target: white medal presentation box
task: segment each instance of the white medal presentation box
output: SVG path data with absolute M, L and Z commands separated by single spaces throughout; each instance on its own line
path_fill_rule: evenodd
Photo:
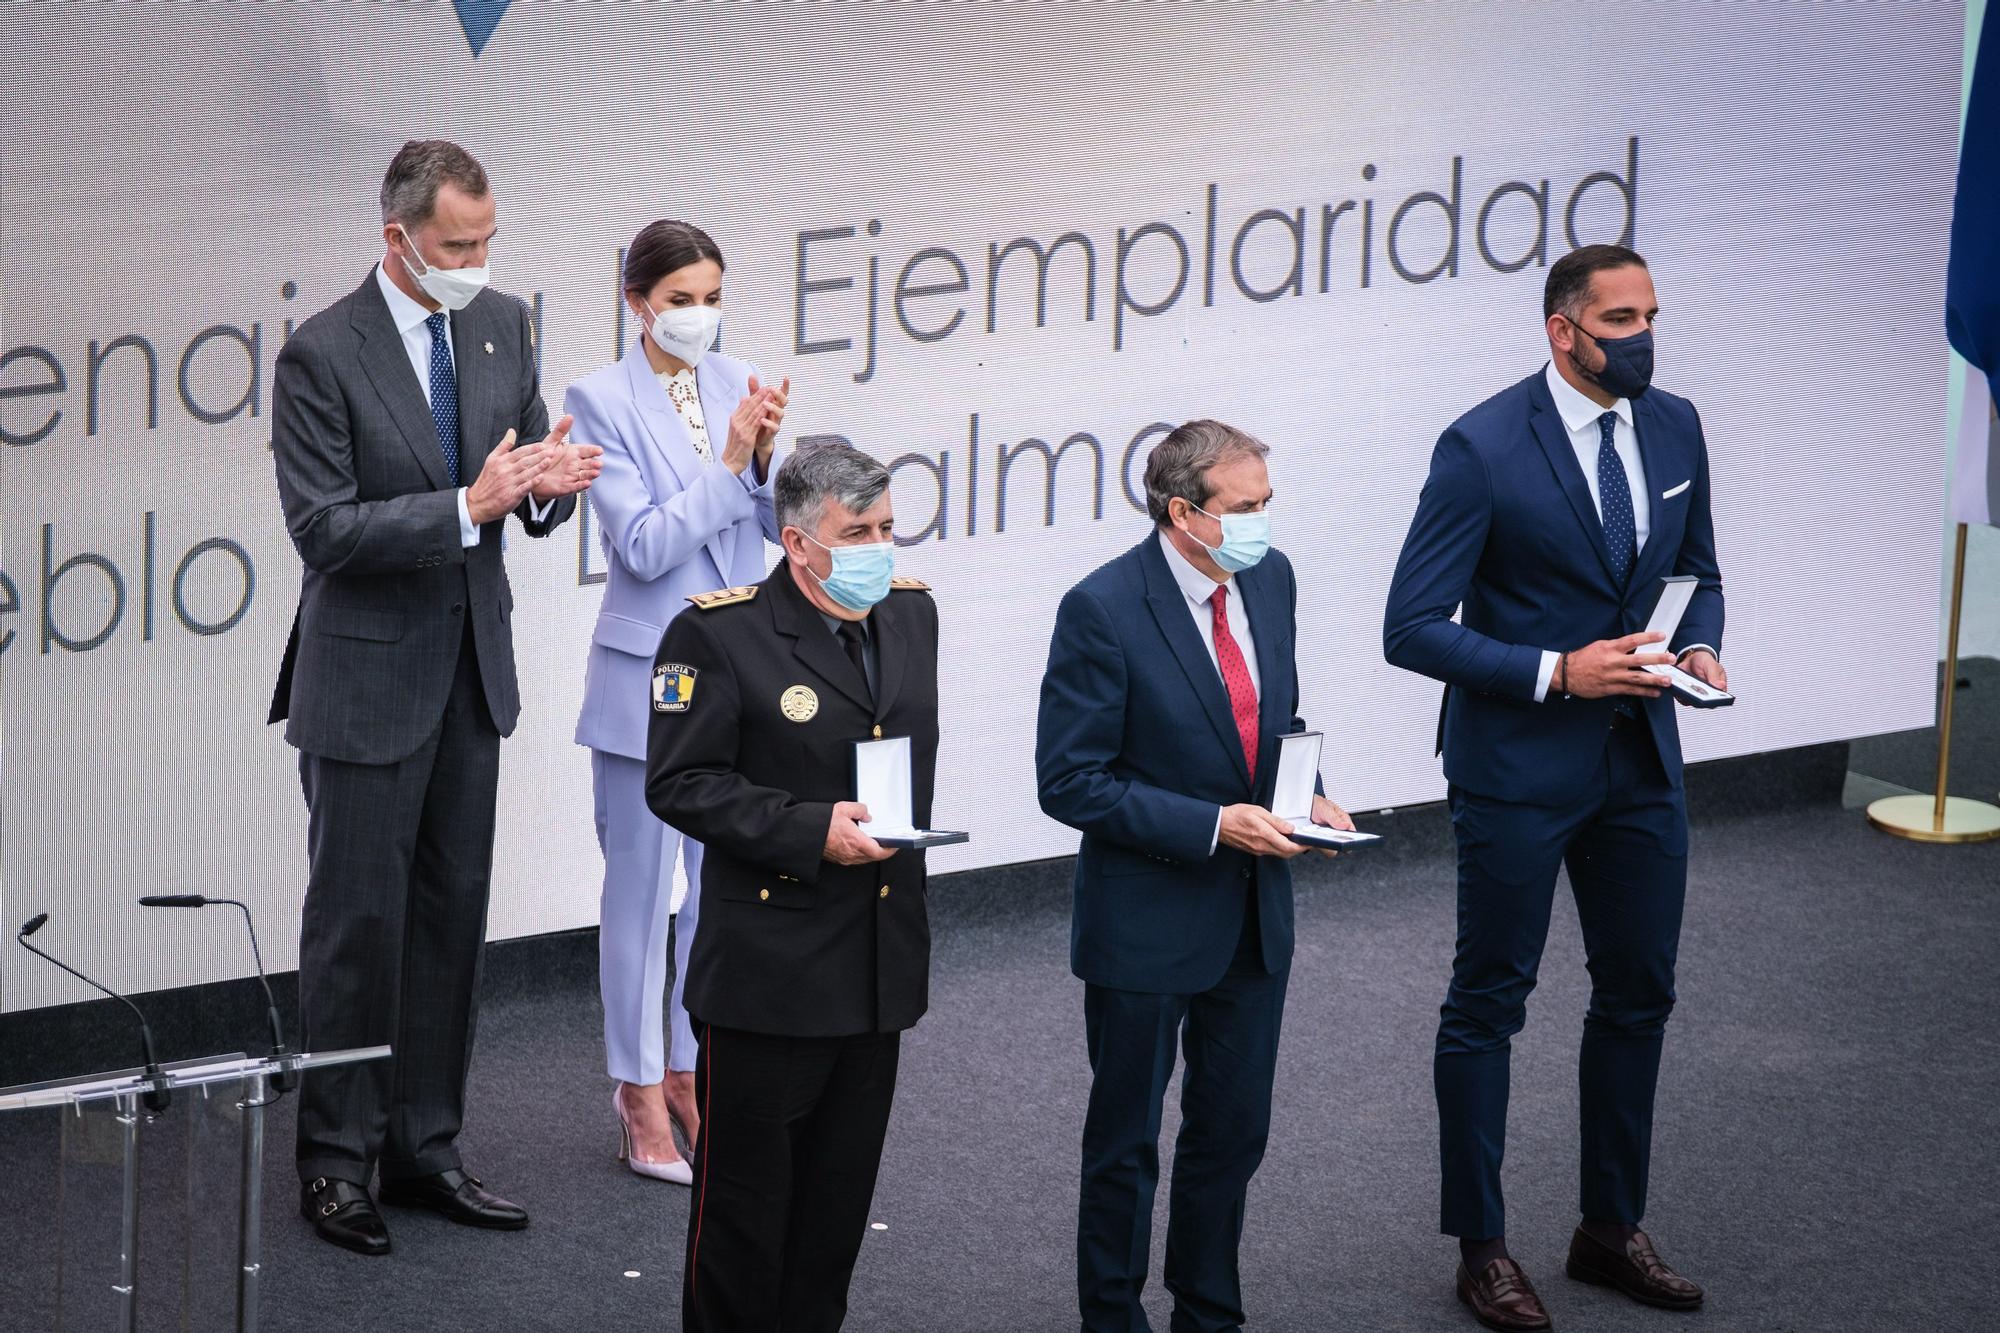
M 854 743 L 854 799 L 867 808 L 871 819 L 860 827 L 870 837 L 884 847 L 925 849 L 970 841 L 969 832 L 916 829 L 913 822 L 913 767 L 910 737 L 893 737 Z
M 1665 635 L 1664 642 L 1642 651 L 1664 650 L 1670 644 L 1698 584 L 1695 576 L 1668 576 L 1662 578 L 1655 602 L 1646 624 L 1646 631 Z M 1696 708 L 1715 708 L 1729 706 L 1735 702 L 1735 696 L 1711 685 L 1676 665 L 1655 664 L 1644 668 L 1647 672 L 1667 679 L 1675 696 L 1680 702 Z
M 1279 738 L 1278 766 L 1271 812 L 1294 826 L 1291 840 L 1309 846 L 1337 849 L 1348 849 L 1380 842 L 1381 835 L 1333 828 L 1312 823 L 1311 817 L 1323 743 L 1323 732 L 1288 733 Z

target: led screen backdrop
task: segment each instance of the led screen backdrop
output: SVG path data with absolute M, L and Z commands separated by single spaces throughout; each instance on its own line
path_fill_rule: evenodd
M 619 249 L 642 222 L 668 214 L 704 224 L 729 256 L 725 347 L 796 383 L 789 436 L 840 435 L 894 465 L 902 569 L 934 584 L 944 620 L 944 745 L 937 818 L 976 837 L 932 858 L 940 871 L 1062 854 L 1074 841 L 1034 807 L 1032 717 L 1048 629 L 1062 589 L 1145 533 L 1137 478 L 1165 423 L 1211 414 L 1271 444 L 1276 538 L 1298 565 L 1305 715 L 1325 731 L 1328 788 L 1357 810 L 1438 798 L 1434 686 L 1380 660 L 1381 603 L 1435 436 L 1457 413 L 1540 366 L 1545 265 L 1574 242 L 1628 239 L 1652 259 L 1662 302 L 1660 382 L 1699 404 L 1710 441 L 1737 708 L 1682 721 L 1692 757 L 1716 757 L 1926 724 L 1930 717 L 1945 382 L 1940 310 L 1964 19 L 1958 6 L 581 6 L 520 3 L 9 5 L 0 52 L 0 501 L 6 922 L 51 910 L 49 938 L 79 965 L 135 990 L 243 974 L 249 958 L 227 921 L 131 907 L 141 891 L 232 891 L 258 905 L 275 966 L 289 966 L 305 871 L 295 756 L 263 720 L 299 585 L 268 454 L 273 360 L 288 328 L 360 283 L 380 251 L 375 196 L 386 161 L 406 137 L 451 136 L 484 159 L 500 202 L 495 282 L 535 308 L 548 401 L 620 350 Z M 504 752 L 492 934 L 505 937 L 594 923 L 598 875 L 586 753 L 570 744 L 603 565 L 592 529 L 574 522 L 547 542 L 510 539 L 525 715 Z M 82 987 L 12 951 L 0 999 L 11 1010 L 84 997 Z

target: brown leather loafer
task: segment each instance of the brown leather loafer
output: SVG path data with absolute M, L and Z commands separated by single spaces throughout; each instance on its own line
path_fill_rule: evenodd
M 1572 1238 L 1566 1265 L 1567 1276 L 1582 1282 L 1615 1288 L 1637 1301 L 1663 1309 L 1689 1311 L 1697 1309 L 1704 1303 L 1701 1287 L 1678 1274 L 1658 1256 L 1644 1231 L 1635 1232 L 1621 1252 L 1579 1228 Z
M 1459 1300 L 1469 1306 L 1481 1324 L 1502 1333 L 1534 1333 L 1552 1328 L 1552 1323 L 1536 1292 L 1519 1266 L 1510 1258 L 1499 1258 L 1488 1263 L 1476 1280 L 1461 1261 L 1456 1274 L 1456 1293 Z

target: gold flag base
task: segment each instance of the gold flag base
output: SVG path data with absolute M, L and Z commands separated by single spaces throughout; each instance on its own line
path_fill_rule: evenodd
M 1892 835 L 1922 842 L 1960 844 L 2000 840 L 2000 806 L 1967 798 L 1947 797 L 1940 817 L 1935 796 L 1928 794 L 1914 794 L 1880 798 L 1867 807 L 1867 820 L 1875 828 Z
M 1935 794 L 1910 794 L 1877 799 L 1866 808 L 1870 825 L 1888 834 L 1922 842 L 1952 844 L 1978 843 L 2000 839 L 2000 807 L 1977 800 L 1947 796 L 1967 544 L 1968 524 L 1961 522 L 1957 526 L 1946 657 L 1943 667 L 1939 724 L 1939 746 Z

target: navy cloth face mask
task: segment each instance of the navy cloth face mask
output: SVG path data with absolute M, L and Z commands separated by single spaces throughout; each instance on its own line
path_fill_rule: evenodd
M 1573 328 L 1584 333 L 1597 343 L 1606 358 L 1603 369 L 1593 372 L 1577 364 L 1584 375 L 1615 396 L 1631 399 L 1641 396 L 1649 388 L 1654 368 L 1654 337 L 1650 328 L 1622 338 L 1603 338 L 1585 329 L 1574 319 L 1570 319 Z

